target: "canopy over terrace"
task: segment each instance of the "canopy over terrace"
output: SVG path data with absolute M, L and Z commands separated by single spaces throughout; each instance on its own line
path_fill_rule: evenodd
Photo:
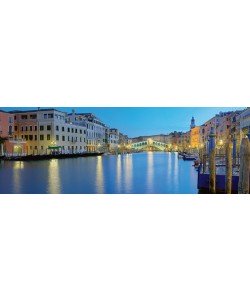
M 59 152 L 62 148 L 62 146 L 58 146 L 54 145 L 52 146 L 48 146 L 47 150 L 50 150 L 50 152 Z

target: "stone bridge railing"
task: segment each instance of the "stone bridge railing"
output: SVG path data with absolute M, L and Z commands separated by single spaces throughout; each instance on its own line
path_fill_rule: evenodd
M 133 143 L 131 144 L 131 148 L 134 149 L 140 150 L 149 148 L 150 147 L 154 147 L 162 151 L 163 151 L 167 148 L 167 144 L 165 143 L 160 142 L 152 140 L 148 140 L 150 141 L 143 141 L 135 143 Z

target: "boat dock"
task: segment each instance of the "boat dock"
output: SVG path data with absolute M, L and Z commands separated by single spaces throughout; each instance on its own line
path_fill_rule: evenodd
M 200 192 L 215 193 L 224 193 L 229 194 L 233 193 L 246 194 L 250 194 L 250 143 L 248 137 L 242 139 L 239 153 L 237 153 L 235 145 L 233 145 L 230 135 L 226 144 L 223 153 L 217 153 L 214 128 L 211 128 L 209 143 L 209 147 L 204 155 L 204 149 L 200 149 L 197 186 Z

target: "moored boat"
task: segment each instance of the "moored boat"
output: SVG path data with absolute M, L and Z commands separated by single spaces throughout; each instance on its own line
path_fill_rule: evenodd
M 196 160 L 196 156 L 195 155 L 185 154 L 187 155 L 183 155 L 183 160 L 186 160 L 191 161 Z

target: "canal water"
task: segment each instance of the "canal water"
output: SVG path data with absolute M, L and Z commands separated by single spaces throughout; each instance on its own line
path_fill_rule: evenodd
M 9 161 L 0 161 L 0 193 L 22 193 L 27 194 L 52 193 L 81 194 L 108 193 L 126 193 L 143 194 L 147 193 L 164 194 L 189 194 L 198 193 L 197 188 L 197 172 L 192 165 L 193 161 L 184 161 L 178 158 L 178 153 L 158 152 L 146 152 L 142 153 L 116 155 L 106 155 L 95 157 L 88 157 L 65 159 L 55 159 L 40 161 L 17 162 Z

